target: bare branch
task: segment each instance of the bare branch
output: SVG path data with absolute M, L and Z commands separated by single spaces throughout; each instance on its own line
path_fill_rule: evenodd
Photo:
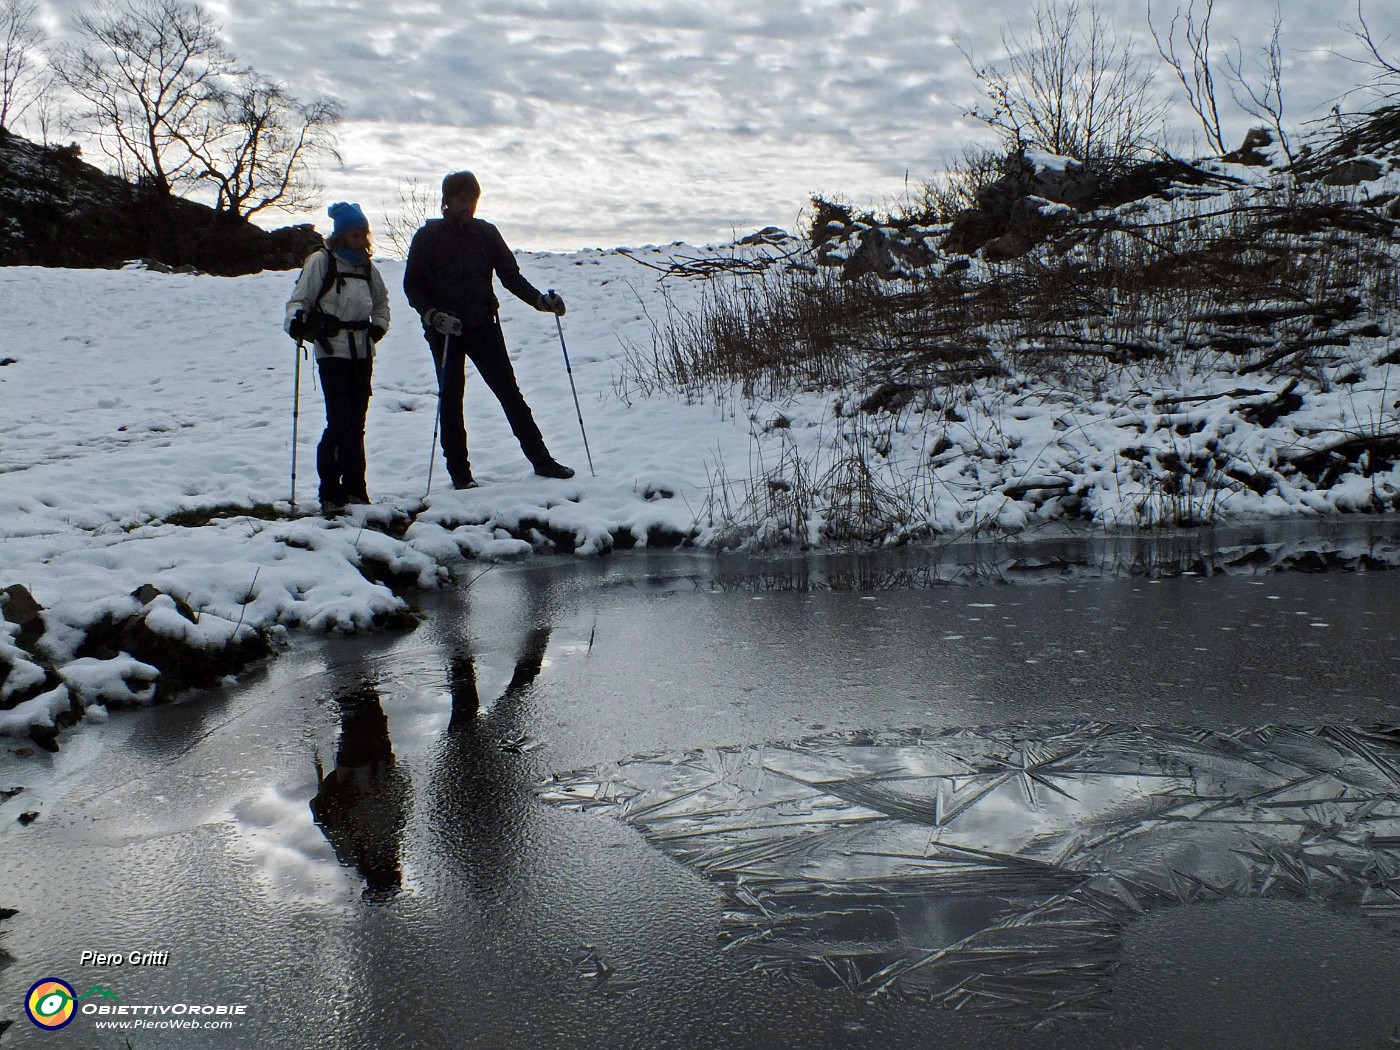
M 1187 102 L 1202 124 L 1209 147 L 1223 155 L 1229 149 L 1224 138 L 1218 106 L 1211 51 L 1210 25 L 1213 12 L 1214 0 L 1204 0 L 1202 13 L 1198 16 L 1196 10 L 1196 0 L 1190 0 L 1184 12 L 1178 7 L 1165 34 L 1160 33 L 1153 23 L 1150 1 L 1148 5 L 1148 23 L 1160 56 L 1173 69 L 1185 92 Z M 1176 40 L 1179 22 L 1183 42 L 1188 58 L 1178 52 Z
M 204 138 L 187 146 L 202 167 L 198 177 L 217 187 L 217 208 L 234 216 L 245 218 L 270 207 L 296 209 L 318 196 L 320 187 L 310 173 L 309 162 L 318 155 L 339 161 L 334 142 L 334 129 L 341 117 L 334 101 L 322 98 L 303 104 L 282 86 L 246 69 L 227 87 L 221 87 L 212 95 L 209 119 Z
M 1363 58 L 1351 60 L 1371 68 L 1373 89 L 1389 100 L 1400 94 L 1400 58 L 1390 58 L 1381 50 L 1390 40 L 1389 36 L 1378 41 L 1364 15 L 1362 0 L 1357 0 L 1357 27 L 1345 27 L 1361 44 L 1365 53 Z
M 1253 81 L 1246 73 L 1242 48 L 1236 40 L 1236 55 L 1227 59 L 1232 94 L 1239 107 L 1257 119 L 1266 121 L 1276 134 L 1280 147 L 1284 151 L 1290 170 L 1296 170 L 1296 158 L 1291 146 L 1290 138 L 1284 127 L 1283 58 L 1281 44 L 1281 10 L 1276 6 L 1268 44 L 1260 49 L 1262 53 L 1257 59 L 1258 79 Z
M 397 258 L 406 258 L 414 234 L 427 220 L 437 214 L 439 206 L 439 195 L 435 186 L 417 176 L 400 181 L 398 186 L 400 206 L 397 212 L 381 221 L 380 227 Z

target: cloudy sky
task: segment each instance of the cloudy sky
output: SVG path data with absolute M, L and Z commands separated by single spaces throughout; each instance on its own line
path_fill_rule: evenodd
M 341 100 L 347 118 L 339 136 L 344 167 L 323 172 L 328 198 L 359 200 L 377 223 L 396 211 L 413 180 L 434 190 L 443 172 L 469 166 L 484 182 L 482 215 L 497 222 L 514 248 L 549 249 L 717 241 L 770 224 L 793 228 L 812 192 L 864 202 L 893 199 L 987 134 L 964 114 L 979 98 L 963 51 L 994 61 L 1005 28 L 1023 32 L 1030 4 L 997 0 L 434 0 L 212 0 L 202 6 L 221 20 L 232 49 L 261 72 L 284 81 L 303 99 L 323 93 Z M 1286 102 L 1293 119 L 1321 116 L 1363 73 L 1335 53 L 1358 51 L 1343 25 L 1355 23 L 1356 7 L 1309 0 L 1281 0 Z M 1273 8 L 1256 0 L 1216 0 L 1215 39 L 1241 39 L 1247 63 L 1267 38 Z M 1116 29 L 1153 54 L 1144 0 L 1101 0 Z M 1400 2 L 1363 0 L 1371 28 L 1400 47 Z M 85 4 L 77 0 L 46 0 L 45 16 L 56 28 Z M 1169 117 L 1179 148 L 1189 149 L 1192 115 L 1178 110 Z M 1231 110 L 1226 135 L 1241 138 L 1250 118 Z M 1179 0 L 1161 0 L 1152 10 L 1162 25 Z

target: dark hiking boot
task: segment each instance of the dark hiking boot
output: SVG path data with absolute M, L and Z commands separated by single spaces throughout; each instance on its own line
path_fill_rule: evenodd
M 365 491 L 362 491 L 348 495 L 345 502 L 351 505 L 369 505 L 372 501 Z
M 464 490 L 473 489 L 479 487 L 479 483 L 469 474 L 464 477 L 453 479 L 453 488 L 456 490 Z
M 542 477 L 558 479 L 571 479 L 575 474 L 574 470 L 551 459 L 534 464 L 534 474 Z
M 321 500 L 321 506 L 322 516 L 328 519 L 338 517 L 344 514 L 346 510 L 346 506 L 344 503 L 330 500 Z

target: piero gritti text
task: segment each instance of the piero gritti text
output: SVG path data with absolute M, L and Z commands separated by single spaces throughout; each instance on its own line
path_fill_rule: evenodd
M 142 967 L 163 967 L 168 965 L 169 951 L 133 951 L 128 953 L 116 952 L 109 953 L 90 951 L 82 951 L 79 966 L 117 967 L 121 966 Z

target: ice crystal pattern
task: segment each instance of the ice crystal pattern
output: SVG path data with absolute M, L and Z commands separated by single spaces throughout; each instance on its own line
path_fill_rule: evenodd
M 1360 910 L 1376 922 L 1400 929 L 1400 729 L 1272 726 L 1231 731 L 1092 724 L 846 734 L 781 745 L 737 747 L 640 758 L 554 779 L 539 788 L 545 799 L 579 809 L 607 812 L 639 829 L 649 842 L 719 883 L 727 897 L 720 937 L 759 969 L 868 995 L 899 992 L 1032 1024 L 1100 1009 L 1126 924 L 1153 908 L 1238 897 L 1318 902 Z

